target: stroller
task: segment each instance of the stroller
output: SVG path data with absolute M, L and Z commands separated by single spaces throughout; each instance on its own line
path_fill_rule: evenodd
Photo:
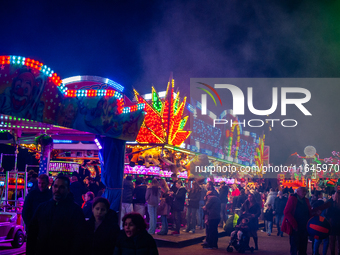
M 240 253 L 243 253 L 249 249 L 252 254 L 254 250 L 254 247 L 250 247 L 249 244 L 250 238 L 248 232 L 249 231 L 243 231 L 246 229 L 249 222 L 249 219 L 247 214 L 242 214 L 244 215 L 241 215 L 238 222 L 239 226 L 242 224 L 243 224 L 244 229 L 240 231 L 244 232 L 243 233 L 240 240 L 238 240 L 238 235 L 237 233 L 240 228 L 239 229 L 234 231 L 232 234 L 229 244 L 227 248 L 227 252 L 233 252 L 233 248 L 234 249 Z

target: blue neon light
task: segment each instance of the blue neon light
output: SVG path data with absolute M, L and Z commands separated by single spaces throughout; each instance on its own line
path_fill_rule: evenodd
M 108 85 L 116 90 L 120 91 L 118 92 L 123 92 L 124 88 L 122 85 L 114 81 L 107 78 L 104 78 L 96 76 L 75 76 L 67 78 L 66 78 L 62 80 L 62 82 L 64 85 L 64 86 L 70 83 L 78 82 L 83 81 L 90 81 L 103 83 Z
M 53 139 L 53 143 L 66 144 L 74 142 L 71 140 L 61 140 Z

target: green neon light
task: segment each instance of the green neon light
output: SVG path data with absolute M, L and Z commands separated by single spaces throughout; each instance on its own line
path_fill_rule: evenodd
M 211 93 L 207 90 L 203 88 L 197 87 L 197 88 L 202 90 L 206 92 L 206 93 L 210 95 L 210 96 L 213 100 L 216 106 L 217 106 L 216 100 L 215 99 Z

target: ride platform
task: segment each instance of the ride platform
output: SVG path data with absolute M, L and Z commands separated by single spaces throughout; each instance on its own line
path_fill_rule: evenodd
M 165 247 L 180 248 L 188 246 L 195 244 L 200 243 L 205 239 L 206 235 L 205 229 L 199 230 L 201 229 L 196 229 L 195 233 L 191 234 L 192 233 L 183 232 L 181 227 L 181 231 L 179 235 L 171 235 L 172 231 L 170 230 L 168 231 L 168 235 L 157 235 L 157 233 L 152 237 L 156 240 L 157 247 Z M 222 228 L 218 228 L 219 235 L 218 233 L 219 238 L 222 237 L 226 236 L 226 233 Z

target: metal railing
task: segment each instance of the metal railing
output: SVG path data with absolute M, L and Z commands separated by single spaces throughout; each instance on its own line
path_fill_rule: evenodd
M 3 208 L 4 212 L 6 212 L 10 208 L 16 212 L 19 210 L 17 209 L 21 207 L 24 205 L 18 205 L 20 202 L 24 203 L 23 202 L 27 194 L 27 172 L 9 171 L 7 171 L 6 174 L 0 174 L 0 178 L 1 184 L 5 184 L 1 187 L 1 203 L 0 207 Z M 19 179 L 22 179 L 24 183 L 20 183 L 19 185 L 23 185 L 24 187 L 22 190 L 22 196 L 23 200 L 21 201 L 19 200 L 18 197 L 18 185 Z M 14 179 L 14 201 L 13 199 L 9 199 L 9 190 L 10 190 L 9 186 L 13 184 L 11 184 L 10 179 Z M 13 201 L 14 205 L 10 205 Z

